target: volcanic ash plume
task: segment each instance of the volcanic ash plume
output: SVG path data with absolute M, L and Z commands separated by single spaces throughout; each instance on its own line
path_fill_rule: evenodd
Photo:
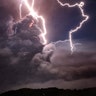
M 16 35 L 24 41 L 25 39 L 25 41 L 28 40 L 30 41 L 29 45 L 33 45 L 31 46 L 35 48 L 30 49 L 34 51 L 33 52 L 38 50 L 41 51 L 43 47 L 43 45 L 41 44 L 39 36 L 41 32 L 40 28 L 39 24 L 40 26 L 39 22 L 36 21 L 38 20 L 34 20 L 32 16 L 26 16 L 25 18 L 18 22 L 13 25 L 13 29 L 15 33 L 16 34 L 18 34 Z M 27 41 L 25 45 L 28 46 L 28 45 Z
M 19 21 L 14 23 L 13 20 L 14 19 L 12 19 L 8 21 L 6 27 L 7 25 L 7 29 L 6 31 L 8 32 L 5 32 L 8 38 L 4 41 L 0 41 L 1 42 L 5 43 L 3 44 L 3 48 L 4 48 L 8 47 L 12 52 L 14 56 L 25 57 L 25 58 L 30 57 L 31 60 L 33 56 L 37 53 L 42 52 L 43 46 L 41 42 L 40 41 L 39 35 L 41 34 L 40 27 L 40 21 L 34 20 L 33 17 L 29 15 L 29 16 L 24 17 L 21 21 L 20 19 Z

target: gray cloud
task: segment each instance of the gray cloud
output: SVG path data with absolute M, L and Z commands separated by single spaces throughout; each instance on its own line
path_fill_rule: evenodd
M 96 87 L 95 81 L 96 79 L 96 58 L 95 60 L 96 56 L 95 49 L 94 51 L 90 49 L 90 42 L 89 45 L 85 41 L 85 45 L 83 41 L 83 47 L 82 44 L 80 48 L 78 52 L 78 45 L 77 47 L 77 51 L 76 51 L 72 54 L 71 55 L 70 50 L 65 50 L 67 46 L 55 46 L 56 43 L 52 43 L 44 47 L 42 52 L 38 53 L 32 58 L 31 57 L 31 61 L 25 62 L 20 61 L 16 64 L 14 65 L 10 65 L 10 64 L 4 68 L 4 71 L 6 67 L 7 69 L 7 75 L 10 77 L 6 77 L 6 72 L 5 75 L 7 82 L 5 81 L 2 82 L 5 82 L 1 85 L 5 88 L 5 85 L 7 90 L 7 88 L 14 89 L 27 87 L 34 88 L 39 88 L 44 87 L 42 88 L 51 87 L 65 88 L 70 88 L 72 89 L 77 88 Z M 10 74 L 15 78 L 11 78 L 8 74 Z M 83 51 L 86 49 L 86 43 L 87 45 L 87 51 Z M 10 69 L 8 66 L 12 67 L 10 72 L 9 69 Z M 47 59 L 50 54 L 50 60 Z M 63 42 L 61 43 L 66 43 L 67 42 Z M 95 47 L 95 45 L 92 46 L 94 46 L 93 50 Z M 8 80 L 9 81 L 11 82 L 8 83 Z M 65 45 L 67 44 L 63 44 Z M 10 73 L 11 72 L 13 73 Z
M 2 30 L 1 28 L 0 33 L 3 31 L 4 35 L 3 34 L 0 38 L 0 85 L 0 90 L 8 88 L 14 86 L 18 84 L 26 83 L 26 82 L 30 81 L 30 79 L 29 77 L 33 78 L 35 74 L 36 68 L 35 67 L 37 66 L 33 65 L 30 65 L 30 63 L 34 55 L 40 52 L 42 52 L 43 45 L 41 43 L 39 38 L 40 30 L 38 30 L 37 26 L 39 25 L 36 23 L 35 22 L 31 28 L 30 29 L 29 25 L 31 22 L 33 18 L 31 16 L 27 16 L 21 21 L 14 23 L 12 18 L 11 17 L 5 20 L 4 21 L 4 27 L 0 27 L 2 28 L 6 28 L 6 30 Z M 30 75 L 34 74 L 33 76 Z M 27 77 L 27 81 L 26 79 Z M 35 81 L 34 79 L 33 81 Z M 10 34 L 11 33 L 13 34 Z
M 80 89 L 88 87 L 88 88 L 91 87 L 96 87 L 95 80 L 96 82 L 96 78 L 93 78 L 89 79 L 85 79 L 73 81 L 68 82 L 70 81 L 64 81 L 63 79 L 55 80 L 51 80 L 46 82 L 40 83 L 30 83 L 23 85 L 13 87 L 12 89 L 18 89 L 18 87 L 21 88 L 37 88 L 35 89 L 39 88 L 43 88 L 54 87 L 68 89 L 76 89 L 74 88 L 79 89 Z
M 0 61 L 2 60 L 2 62 L 0 65 L 0 76 L 2 77 L 0 80 L 0 82 L 3 82 L 0 87 L 2 89 L 13 88 L 16 86 L 26 86 L 31 83 L 31 84 L 39 86 L 39 85 L 44 86 L 46 87 L 48 84 L 54 86 L 63 87 L 61 84 L 62 83 L 66 84 L 66 86 L 69 84 L 67 83 L 72 84 L 78 84 L 78 86 L 82 83 L 79 82 L 84 82 L 87 80 L 90 80 L 87 82 L 91 82 L 96 76 L 96 54 L 95 50 L 93 51 L 89 48 L 90 46 L 90 42 L 88 46 L 88 42 L 87 44 L 87 50 L 90 50 L 88 51 L 83 51 L 86 50 L 86 46 L 83 45 L 83 48 L 79 46 L 79 47 L 77 45 L 77 49 L 72 55 L 67 47 L 69 47 L 68 42 L 62 42 L 58 42 L 58 44 L 54 43 L 49 44 L 44 47 L 42 52 L 38 53 L 33 57 L 32 56 L 33 53 L 29 54 L 25 53 L 28 55 L 23 55 L 23 58 L 22 55 L 25 52 L 21 53 L 19 52 L 17 56 L 14 56 L 11 50 L 12 49 L 7 48 L 7 47 L 0 51 L 3 52 L 5 52 L 0 55 L 2 57 Z M 59 82 L 59 84 L 53 85 L 52 81 L 53 82 Z M 80 88 L 75 85 L 74 88 Z M 28 50 L 29 52 L 30 53 L 31 51 L 32 50 Z M 72 88 L 73 88 L 72 85 L 70 85 L 71 87 Z M 78 49 L 78 47 L 79 48 L 79 52 Z M 75 83 L 76 81 L 78 83 Z M 87 84 L 86 87 L 88 87 Z M 68 88 L 69 87 L 65 87 L 66 88 Z M 6 55 L 1 55 L 4 54 Z M 61 44 L 63 43 L 63 45 Z M 83 81 L 84 79 L 85 81 Z M 74 83 L 72 83 L 73 81 Z M 84 42 L 83 43 L 84 45 Z M 95 46 L 94 47 L 95 49 Z M 15 78 L 12 78 L 13 77 Z
M 92 80 L 95 81 L 96 75 L 96 58 L 95 43 L 86 43 L 82 42 L 83 45 L 76 46 L 77 49 L 75 50 L 73 54 L 70 53 L 69 42 L 61 41 L 55 43 L 51 43 L 47 45 L 44 47 L 42 52 L 41 52 L 37 50 L 36 54 L 35 52 L 35 56 L 33 56 L 33 43 L 31 46 L 30 39 L 26 41 L 28 45 L 26 45 L 26 42 L 22 43 L 19 42 L 23 41 L 24 40 L 20 39 L 22 41 L 18 41 L 18 36 L 14 37 L 16 38 L 12 38 L 12 40 L 8 41 L 9 46 L 2 49 L 0 49 L 0 55 L 1 59 L 0 60 L 2 62 L 0 65 L 0 78 L 1 76 L 0 81 L 4 83 L 1 83 L 0 90 L 2 91 L 14 88 L 20 88 L 24 86 L 35 88 L 44 87 L 52 87 L 52 86 L 61 88 L 75 88 L 92 87 L 94 82 L 85 86 L 80 86 L 81 82 L 83 84 L 85 81 L 92 82 Z M 20 50 L 18 52 L 18 46 L 17 46 L 19 43 L 21 44 Z M 90 48 L 90 45 L 94 47 Z M 16 47 L 16 49 L 14 49 L 14 47 L 15 45 Z M 66 85 L 65 87 L 63 86 Z
M 70 53 L 70 49 L 69 51 L 65 48 L 63 48 L 68 46 L 64 46 L 63 45 L 66 45 L 65 42 L 58 42 L 58 43 L 57 45 L 55 42 L 56 46 L 52 43 L 50 48 L 50 43 L 49 46 L 44 48 L 44 50 L 43 54 L 36 54 L 34 58 L 33 59 L 34 63 L 38 64 L 39 66 L 38 71 L 42 71 L 42 73 L 45 72 L 47 73 L 47 77 L 48 76 L 51 74 L 55 76 L 50 79 L 63 79 L 65 81 L 70 81 L 82 79 L 87 78 L 92 78 L 96 77 L 96 58 L 95 60 L 96 56 L 96 52 L 91 50 L 90 48 L 88 52 L 88 46 L 91 46 L 89 45 L 91 44 L 87 45 L 87 50 L 86 49 L 86 46 L 83 46 L 83 50 L 81 52 L 80 48 L 79 51 L 77 50 L 72 54 Z M 50 57 L 50 61 L 49 63 L 46 59 L 48 55 L 51 51 L 52 53 Z M 53 45 L 53 49 L 52 46 L 52 45 Z M 78 46 L 77 49 L 79 48 Z M 85 49 L 86 51 L 84 52 Z M 55 47 L 54 49 L 54 45 Z M 63 43 L 63 44 L 62 46 L 62 44 Z M 95 49 L 95 46 L 94 47 Z M 82 47 L 81 48 L 82 50 Z

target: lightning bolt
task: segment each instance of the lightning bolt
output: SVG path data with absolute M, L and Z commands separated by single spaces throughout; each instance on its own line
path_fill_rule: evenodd
M 84 6 L 84 2 L 76 3 L 73 5 L 68 4 L 70 3 L 63 3 L 59 0 L 56 1 L 62 6 L 67 6 L 71 8 L 74 7 L 78 7 L 80 9 L 82 17 L 86 18 L 80 22 L 79 26 L 76 27 L 76 28 L 69 31 L 69 38 L 71 50 L 71 51 L 73 54 L 74 46 L 72 38 L 72 34 L 78 31 L 89 18 L 89 16 L 87 15 L 85 15 L 83 7 Z
M 72 5 L 71 5 L 68 3 L 63 3 L 59 0 L 56 1 L 60 4 L 60 5 L 64 7 L 65 6 L 72 8 L 73 7 L 78 7 L 80 10 L 82 17 L 86 18 L 80 22 L 79 26 L 76 27 L 76 28 L 69 31 L 69 37 L 71 52 L 73 53 L 74 48 L 75 44 L 73 44 L 73 39 L 72 41 L 73 38 L 72 37 L 73 33 L 77 32 L 80 28 L 81 30 L 81 28 L 85 22 L 89 19 L 89 16 L 87 15 L 85 15 L 83 7 L 84 6 L 84 2 L 76 3 Z M 20 12 L 20 18 L 22 18 L 22 8 L 21 10 L 23 3 L 24 3 L 29 11 L 29 14 L 33 16 L 32 17 L 36 19 L 37 20 L 39 20 L 39 18 L 42 22 L 43 30 L 40 36 L 42 37 L 43 42 L 41 43 L 46 44 L 47 44 L 47 41 L 45 36 L 47 33 L 45 22 L 45 20 L 43 16 L 39 16 L 34 9 L 35 0 L 32 0 L 32 4 L 30 7 L 30 3 L 29 5 L 28 0 L 21 0 L 21 3 L 19 8 Z
M 20 19 L 22 19 L 22 12 L 21 8 L 22 10 L 22 5 L 23 1 L 21 1 L 19 8 L 19 13 L 20 11 L 19 16 L 20 14 Z
M 45 20 L 43 16 L 39 16 L 34 9 L 34 6 L 35 2 L 36 1 L 32 0 L 32 5 L 30 7 L 30 3 L 29 5 L 28 0 L 22 0 L 20 5 L 19 8 L 20 14 L 20 18 L 22 18 L 22 11 L 21 10 L 23 2 L 24 3 L 29 11 L 29 14 L 34 18 L 37 20 L 41 20 L 42 22 L 43 30 L 40 36 L 41 38 L 42 36 L 42 41 L 43 39 L 42 44 L 46 45 L 44 44 L 47 44 L 47 41 L 45 36 L 47 33 L 46 27 Z

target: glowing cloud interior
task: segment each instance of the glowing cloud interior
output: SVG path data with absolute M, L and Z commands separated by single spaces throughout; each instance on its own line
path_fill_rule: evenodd
M 42 41 L 42 42 L 44 45 L 47 44 L 47 41 L 45 36 L 47 33 L 45 22 L 45 20 L 43 16 L 40 16 L 35 12 L 34 7 L 35 2 L 36 1 L 32 0 L 32 5 L 30 7 L 30 3 L 29 5 L 28 0 L 22 0 L 19 8 L 20 12 L 20 18 L 22 18 L 22 14 L 21 7 L 22 9 L 22 5 L 24 2 L 26 6 L 29 11 L 29 14 L 33 16 L 33 18 L 36 18 L 34 19 L 39 20 L 39 18 L 42 22 L 43 30 L 40 36 L 40 38 L 41 36 L 43 40 Z

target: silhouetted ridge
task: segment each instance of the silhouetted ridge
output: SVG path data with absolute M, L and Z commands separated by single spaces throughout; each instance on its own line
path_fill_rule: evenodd
M 0 96 L 96 96 L 96 88 L 91 88 L 79 90 L 70 90 L 68 89 L 66 90 L 54 88 L 39 89 L 28 89 L 30 88 L 26 89 L 28 88 L 22 88 L 24 89 L 20 89 L 15 91 L 16 90 L 7 92 L 1 94 Z

